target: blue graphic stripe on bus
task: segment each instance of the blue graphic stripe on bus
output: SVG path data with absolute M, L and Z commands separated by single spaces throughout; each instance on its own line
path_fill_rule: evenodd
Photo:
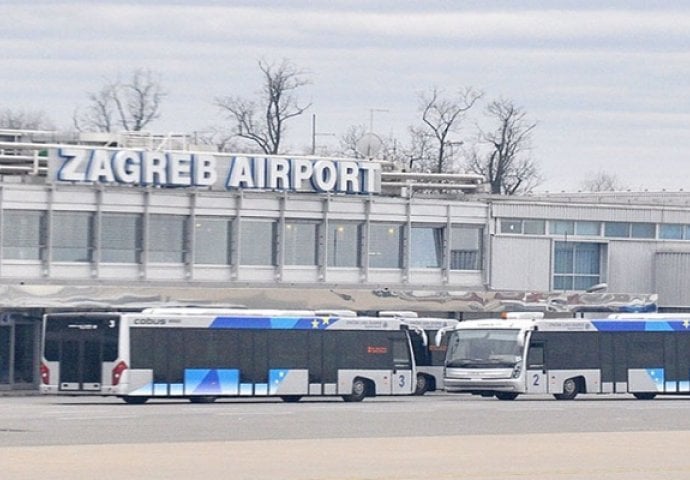
M 660 320 L 646 321 L 642 320 L 638 321 L 631 320 L 627 321 L 615 320 L 593 320 L 592 324 L 600 331 L 657 331 L 661 332 L 666 331 L 690 331 L 690 320 Z
M 186 394 L 205 395 L 237 395 L 239 390 L 239 371 L 236 369 L 185 369 L 184 376 L 184 389 Z
M 270 369 L 269 372 L 269 393 L 273 395 L 276 394 L 279 390 L 280 385 L 286 377 L 288 370 L 284 369 Z
M 261 317 L 255 316 L 223 317 L 221 316 L 214 319 L 210 326 L 213 329 L 277 329 L 284 330 L 295 329 L 304 330 L 325 329 L 339 320 L 337 318 L 327 317 Z
M 663 368 L 649 368 L 645 370 L 654 383 L 657 391 L 662 392 L 664 391 L 665 383 L 664 379 L 665 377 L 665 373 Z

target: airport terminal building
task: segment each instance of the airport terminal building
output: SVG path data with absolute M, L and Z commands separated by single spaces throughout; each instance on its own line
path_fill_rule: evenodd
M 132 310 L 161 305 L 240 305 L 255 308 L 345 309 L 370 314 L 394 310 L 416 311 L 431 316 L 470 318 L 508 310 L 536 310 L 565 313 L 661 309 L 679 311 L 690 309 L 690 195 L 683 193 L 640 193 L 556 194 L 505 198 L 485 193 L 481 178 L 474 175 L 441 175 L 404 173 L 376 160 L 244 155 L 212 152 L 189 144 L 185 137 L 64 135 L 48 132 L 0 131 L 0 390 L 37 388 L 40 320 L 46 311 L 123 309 Z

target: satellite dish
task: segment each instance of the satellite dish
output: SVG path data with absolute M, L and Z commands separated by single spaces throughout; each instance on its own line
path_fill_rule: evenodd
M 363 135 L 356 143 L 355 147 L 357 152 L 366 158 L 372 158 L 378 154 L 381 150 L 383 146 L 383 142 L 378 135 L 370 132 Z
M 606 291 L 608 287 L 607 283 L 601 283 L 593 285 L 592 286 L 587 289 L 586 288 L 586 293 L 601 293 Z

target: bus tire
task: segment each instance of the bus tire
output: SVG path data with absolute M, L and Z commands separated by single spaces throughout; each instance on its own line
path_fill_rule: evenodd
M 145 403 L 148 401 L 149 397 L 143 396 L 123 396 L 121 397 L 120 397 L 125 403 L 133 405 L 140 405 Z
M 215 401 L 217 397 L 213 396 L 192 396 L 188 398 L 191 403 L 200 404 L 207 404 L 215 402 Z
M 343 395 L 342 397 L 344 401 L 349 402 L 360 402 L 367 396 L 368 390 L 367 382 L 363 379 L 359 378 L 354 378 L 352 385 L 352 393 L 348 395 Z
M 580 390 L 579 383 L 577 379 L 573 378 L 568 378 L 570 379 L 565 380 L 563 386 L 563 393 L 559 394 L 554 394 L 554 397 L 559 400 L 572 400 L 576 397 Z
M 285 395 L 280 397 L 282 401 L 288 403 L 292 403 L 299 402 L 302 396 L 298 395 Z
M 494 393 L 497 399 L 502 400 L 513 400 L 517 398 L 518 397 L 518 393 L 512 392 L 505 392 L 499 391 Z
M 430 388 L 430 382 L 429 378 L 425 375 L 420 373 L 421 374 L 417 374 L 414 395 L 424 395 Z
M 633 395 L 636 399 L 641 400 L 651 400 L 655 398 L 656 397 L 656 393 L 652 392 L 637 392 L 633 393 Z

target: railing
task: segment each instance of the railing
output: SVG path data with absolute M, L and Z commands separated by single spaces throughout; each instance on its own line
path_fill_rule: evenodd
M 382 191 L 390 193 L 397 193 L 401 196 L 413 196 L 415 192 L 427 192 L 431 191 L 442 192 L 455 192 L 472 193 L 485 191 L 485 181 L 483 176 L 474 174 L 419 173 L 411 172 L 382 172 Z

